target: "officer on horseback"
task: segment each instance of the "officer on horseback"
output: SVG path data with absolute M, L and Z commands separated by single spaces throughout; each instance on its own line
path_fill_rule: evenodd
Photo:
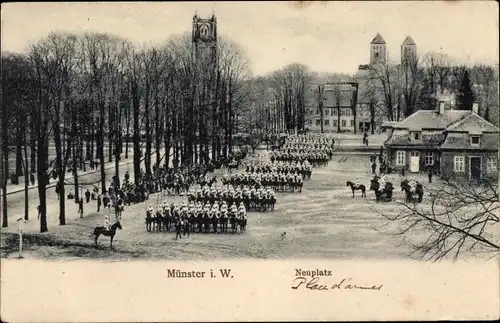
M 106 231 L 110 231 L 111 229 L 109 217 L 108 215 L 105 215 L 104 223 L 104 227 Z

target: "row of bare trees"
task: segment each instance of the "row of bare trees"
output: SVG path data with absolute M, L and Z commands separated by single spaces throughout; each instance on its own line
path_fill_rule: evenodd
M 471 67 L 455 63 L 450 56 L 438 53 L 427 53 L 422 58 L 416 57 L 411 58 L 400 64 L 396 64 L 390 61 L 371 65 L 365 65 L 365 73 L 358 73 L 355 78 L 358 82 L 363 83 L 365 95 L 359 99 L 367 104 L 374 105 L 377 114 L 390 121 L 395 121 L 404 118 L 421 109 L 436 109 L 437 101 L 443 96 L 454 96 L 456 101 L 460 101 L 460 94 L 463 90 L 465 79 L 470 77 L 470 85 L 473 90 L 473 99 L 479 103 L 479 113 L 489 121 L 498 125 L 498 87 L 499 75 L 498 66 L 483 64 L 478 64 Z M 456 102 L 456 106 L 460 106 L 462 102 Z
M 41 232 L 48 231 L 46 217 L 47 201 L 46 190 L 50 178 L 57 180 L 60 196 L 65 197 L 64 185 L 66 172 L 74 173 L 75 201 L 79 200 L 78 171 L 85 168 L 85 161 L 99 161 L 100 173 L 100 189 L 105 192 L 107 183 L 105 163 L 115 161 L 115 177 L 119 177 L 120 162 L 123 152 L 128 159 L 129 143 L 133 148 L 134 181 L 138 183 L 145 177 L 152 176 L 153 168 L 163 165 L 186 166 L 227 157 L 232 148 L 230 139 L 235 125 L 235 116 L 240 108 L 246 104 L 244 81 L 248 74 L 247 60 L 238 45 L 225 38 L 218 40 L 216 62 L 201 64 L 193 59 L 191 37 L 186 35 L 174 37 L 161 46 L 144 46 L 139 48 L 127 40 L 110 34 L 96 33 L 75 34 L 69 33 L 52 33 L 30 46 L 25 54 L 2 53 L 2 156 L 3 226 L 8 226 L 6 197 L 11 146 L 15 149 L 16 168 L 14 177 L 25 174 L 26 204 L 28 204 L 27 191 L 30 174 L 36 174 L 38 185 Z M 65 202 L 60 198 L 59 223 L 65 225 Z

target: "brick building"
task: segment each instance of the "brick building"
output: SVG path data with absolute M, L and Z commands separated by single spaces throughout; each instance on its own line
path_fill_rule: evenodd
M 391 134 L 385 143 L 390 165 L 395 169 L 399 170 L 403 168 L 411 172 L 427 171 L 430 167 L 444 176 L 458 175 L 470 179 L 478 179 L 491 176 L 498 176 L 498 153 L 499 129 L 477 114 L 478 105 L 474 104 L 473 111 L 451 110 L 446 110 L 444 102 L 440 102 L 437 110 L 420 110 L 392 127 Z

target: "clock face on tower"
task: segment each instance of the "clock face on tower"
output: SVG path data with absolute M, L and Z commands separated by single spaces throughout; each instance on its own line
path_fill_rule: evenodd
M 210 37 L 210 27 L 208 23 L 205 23 L 200 26 L 200 38 L 204 40 L 208 40 Z

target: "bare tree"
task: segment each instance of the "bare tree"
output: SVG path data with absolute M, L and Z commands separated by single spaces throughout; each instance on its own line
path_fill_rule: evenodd
M 400 84 L 401 92 L 404 103 L 404 117 L 407 117 L 415 112 L 417 107 L 417 101 L 420 95 L 420 92 L 422 88 L 423 70 L 419 66 L 419 59 L 415 56 L 411 56 L 406 59 L 400 66 L 399 71 Z
M 376 95 L 380 98 L 384 105 L 385 114 L 387 119 L 391 121 L 398 118 L 397 111 L 394 111 L 395 106 L 399 97 L 396 66 L 388 61 L 389 62 L 370 65 L 369 68 L 370 74 L 368 78 L 375 90 Z
M 321 129 L 321 133 L 324 133 L 324 100 L 325 96 L 324 91 L 324 84 L 319 84 L 317 85 L 316 94 L 316 99 L 318 108 L 320 115 L 320 120 L 321 124 L 320 125 Z
M 343 94 L 342 91 L 343 91 L 340 83 L 335 83 L 333 86 L 333 98 L 335 106 L 337 110 L 337 133 L 341 133 L 341 107 Z
M 412 248 L 412 255 L 418 257 L 436 261 L 452 255 L 455 260 L 468 251 L 475 252 L 494 252 L 497 256 L 499 249 L 498 232 L 499 212 L 498 179 L 485 179 L 478 185 L 472 185 L 469 181 L 456 177 L 448 176 L 443 183 L 434 188 L 430 188 L 429 196 L 431 201 L 421 204 L 417 204 L 405 202 L 400 204 L 397 213 L 379 212 L 389 222 L 384 226 L 389 229 L 390 234 L 403 237 L 408 245 Z
M 489 121 L 497 125 L 498 125 L 498 89 L 499 77 L 498 68 L 484 64 L 480 64 L 472 67 L 471 72 L 472 79 L 474 80 L 475 86 L 476 97 L 479 103 L 479 114 Z

